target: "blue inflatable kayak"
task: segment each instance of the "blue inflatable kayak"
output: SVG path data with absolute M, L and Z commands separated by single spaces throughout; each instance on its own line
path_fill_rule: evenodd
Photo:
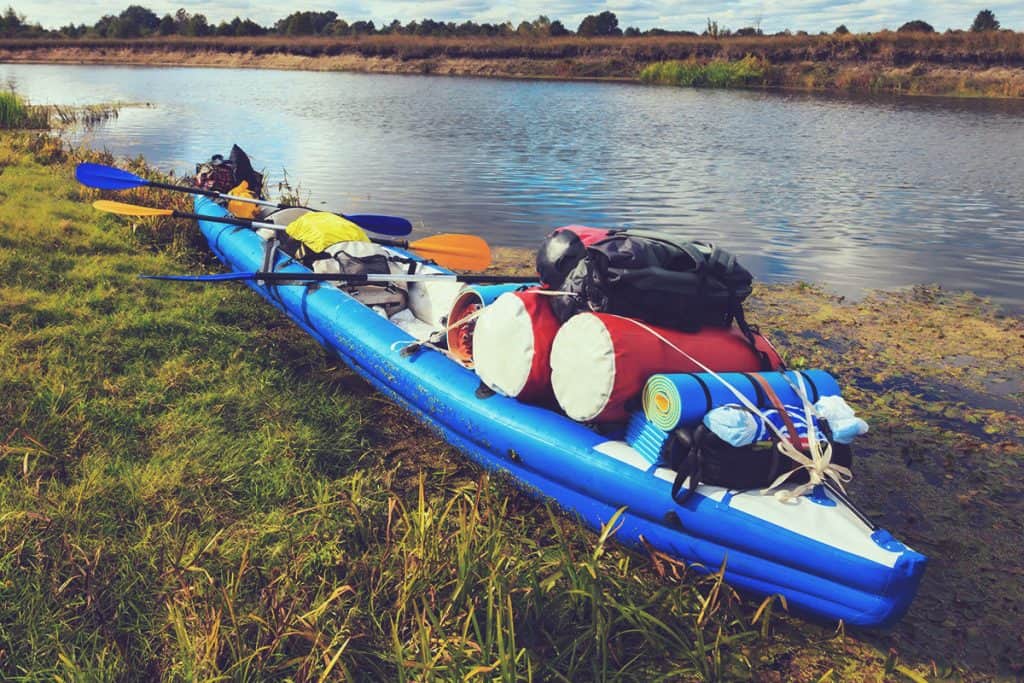
M 615 538 L 631 546 L 645 542 L 704 571 L 716 571 L 724 562 L 726 579 L 733 587 L 760 595 L 783 594 L 791 609 L 852 625 L 874 627 L 892 624 L 904 614 L 917 591 L 927 560 L 882 530 L 872 530 L 843 501 L 824 491 L 787 504 L 758 492 L 739 492 L 703 485 L 681 505 L 669 495 L 676 472 L 656 464 L 625 441 L 612 440 L 556 412 L 499 395 L 478 397 L 479 377 L 440 352 L 426 348 L 407 356 L 400 353 L 414 338 L 403 329 L 335 286 L 262 285 L 252 281 L 246 283 L 354 370 L 485 468 L 508 472 L 531 491 L 548 497 L 596 530 L 622 508 L 626 508 Z M 265 239 L 251 230 L 201 220 L 199 225 L 216 255 L 233 271 L 260 271 L 265 255 Z M 197 214 L 224 215 L 226 211 L 207 198 L 196 199 Z M 305 266 L 278 255 L 275 269 L 284 272 L 308 273 Z

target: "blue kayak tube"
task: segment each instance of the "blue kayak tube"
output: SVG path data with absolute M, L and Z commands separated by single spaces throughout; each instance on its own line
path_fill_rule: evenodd
M 824 490 L 787 503 L 757 491 L 739 492 L 702 484 L 682 505 L 670 496 L 676 472 L 655 462 L 623 441 L 609 439 L 557 412 L 500 395 L 478 397 L 479 377 L 440 351 L 425 346 L 411 354 L 401 352 L 415 340 L 411 335 L 335 286 L 275 285 L 248 281 L 248 285 L 369 382 L 486 469 L 508 472 L 530 492 L 552 500 L 595 530 L 625 507 L 615 538 L 629 546 L 645 543 L 704 572 L 716 571 L 725 563 L 725 580 L 735 588 L 761 596 L 782 594 L 793 611 L 861 627 L 885 627 L 902 618 L 916 593 L 928 559 L 881 529 L 873 530 L 839 498 Z M 265 258 L 265 240 L 252 230 L 200 220 L 199 227 L 220 260 L 233 271 L 259 271 Z M 208 198 L 195 199 L 196 213 L 220 216 L 227 212 Z M 307 273 L 306 267 L 279 254 L 274 268 L 282 272 Z

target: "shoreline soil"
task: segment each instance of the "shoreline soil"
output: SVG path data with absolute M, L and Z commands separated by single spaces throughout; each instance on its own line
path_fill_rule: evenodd
M 73 164 L 82 159 L 111 163 L 103 154 L 66 151 L 53 136 L 4 132 L 0 145 L 0 386 L 0 670 L 5 677 L 40 671 L 67 678 L 173 677 L 375 677 L 443 680 L 541 669 L 573 679 L 751 679 L 760 681 L 995 680 L 1020 676 L 1024 562 L 1018 548 L 1024 525 L 1024 320 L 1004 315 L 973 295 L 924 286 L 850 302 L 810 285 L 758 286 L 749 313 L 794 367 L 828 367 L 873 429 L 860 442 L 851 494 L 877 521 L 932 559 L 918 597 L 903 621 L 887 633 L 851 632 L 786 616 L 777 602 L 767 613 L 710 581 L 612 543 L 603 547 L 577 524 L 479 470 L 331 357 L 243 286 L 179 287 L 138 280 L 138 273 L 218 269 L 192 225 L 165 219 L 124 221 L 88 207 L 99 194 L 73 182 Z M 123 201 L 186 209 L 188 196 L 146 189 L 112 195 Z M 530 272 L 532 253 L 498 248 L 493 272 Z M 136 159 L 129 170 L 151 173 Z
M 753 87 L 852 93 L 875 93 L 998 98 L 1024 98 L 1024 39 L 1021 34 L 985 36 L 912 36 L 884 33 L 871 36 L 810 36 L 806 37 L 707 39 L 614 39 L 526 41 L 509 39 L 486 41 L 381 36 L 361 39 L 251 40 L 222 39 L 110 40 L 76 41 L 0 40 L 0 62 L 252 68 L 573 80 L 605 80 L 641 82 L 641 72 L 650 65 L 676 61 L 691 63 L 735 63 L 750 55 L 764 65 L 757 78 L 742 83 L 743 87 Z

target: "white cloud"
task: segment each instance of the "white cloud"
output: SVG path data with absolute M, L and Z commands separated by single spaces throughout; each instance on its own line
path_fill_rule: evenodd
M 296 9 L 334 11 L 348 20 L 371 19 L 381 26 L 396 18 L 404 22 L 426 18 L 448 21 L 467 20 L 497 22 L 510 20 L 514 23 L 543 14 L 574 29 L 585 15 L 608 9 L 616 13 L 622 27 L 634 25 L 644 29 L 655 27 L 701 31 L 709 18 L 733 29 L 758 23 L 767 32 L 802 29 L 813 32 L 832 29 L 842 23 L 857 32 L 896 28 L 907 20 L 923 19 L 941 31 L 947 28 L 967 28 L 980 9 L 992 9 L 1004 27 L 1024 30 L 1024 3 L 1003 0 L 969 3 L 946 0 L 924 3 L 907 0 L 861 0 L 833 3 L 816 0 L 712 0 L 700 5 L 663 0 L 626 0 L 616 3 L 597 4 L 566 0 L 487 3 L 482 0 L 430 0 L 423 2 L 396 0 L 368 3 L 357 0 L 311 0 L 287 6 L 265 0 L 225 0 L 217 2 L 201 2 L 126 0 L 122 3 L 105 0 L 85 0 L 69 6 L 40 0 L 17 3 L 16 9 L 30 20 L 51 28 L 71 23 L 91 24 L 105 14 L 117 14 L 128 4 L 143 4 L 159 14 L 172 13 L 182 6 L 191 13 L 203 13 L 213 24 L 236 16 L 249 17 L 267 26 Z

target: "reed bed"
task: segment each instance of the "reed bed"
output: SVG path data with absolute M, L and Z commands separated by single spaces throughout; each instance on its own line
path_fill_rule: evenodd
M 0 128 L 7 129 L 44 129 L 49 127 L 49 115 L 46 109 L 30 105 L 19 95 L 12 91 L 0 91 Z
M 126 106 L 151 106 L 147 104 L 125 104 L 119 103 L 76 106 L 56 105 L 31 105 L 14 91 L 0 91 L 0 129 L 48 129 L 52 127 L 63 127 L 78 125 L 88 128 L 119 117 L 121 109 Z
M 79 106 L 48 105 L 45 108 L 51 120 L 55 119 L 61 126 L 78 125 L 91 127 L 119 117 L 121 109 L 125 106 L 146 106 L 144 105 L 127 105 L 119 103 L 111 104 L 98 104 Z

